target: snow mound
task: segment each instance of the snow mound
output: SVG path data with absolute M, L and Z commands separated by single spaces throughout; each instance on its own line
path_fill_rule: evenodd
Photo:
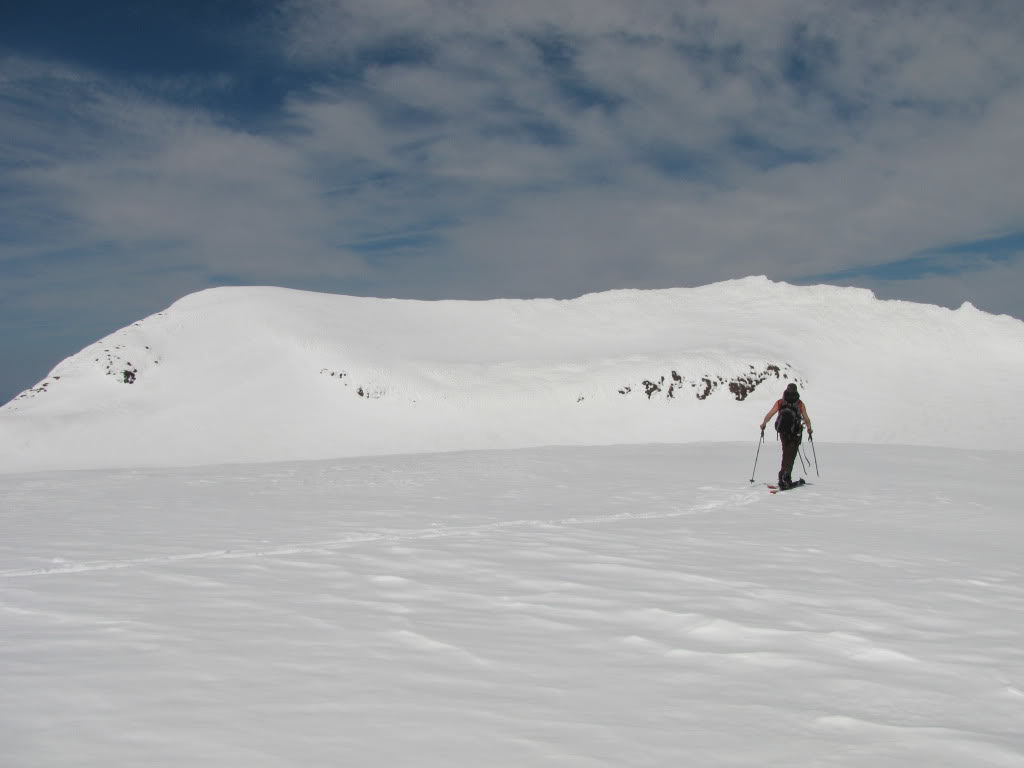
M 550 445 L 756 440 L 758 422 L 789 380 L 800 384 L 820 440 L 992 448 L 1024 448 L 1024 422 L 1014 396 L 1024 373 L 1024 322 L 1005 316 L 992 316 L 966 304 L 958 310 L 898 301 L 880 301 L 866 289 L 791 285 L 753 277 L 689 289 L 609 291 L 569 300 L 416 301 L 351 297 L 269 287 L 217 288 L 186 296 L 166 310 L 119 330 L 60 363 L 47 378 L 0 409 L 0 471 L 187 465 Z

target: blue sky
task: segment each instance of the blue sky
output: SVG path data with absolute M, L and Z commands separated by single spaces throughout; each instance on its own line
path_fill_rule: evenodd
M 1024 56 L 1024 16 L 1017 2 L 757 0 L 520 0 L 512 2 L 461 0 L 181 0 L 86 3 L 38 0 L 0 5 L 0 349 L 0 402 L 35 382 L 66 355 L 192 291 L 223 284 L 267 284 L 367 295 L 426 298 L 567 297 L 609 288 L 686 286 L 753 274 L 797 282 L 822 281 L 870 287 L 881 296 L 959 306 L 965 299 L 986 310 L 1024 317 Z

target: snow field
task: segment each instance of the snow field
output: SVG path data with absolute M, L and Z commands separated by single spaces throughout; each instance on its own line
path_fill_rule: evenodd
M 818 444 L 825 479 L 777 497 L 748 481 L 755 448 L 751 443 L 530 449 L 178 469 L 101 470 L 0 476 L 0 670 L 0 740 L 11 768 L 83 765 L 220 766 L 765 766 L 1020 766 L 1024 761 L 1024 568 L 1021 564 L 1020 453 Z M 779 449 L 766 442 L 758 466 L 759 482 L 772 477 Z

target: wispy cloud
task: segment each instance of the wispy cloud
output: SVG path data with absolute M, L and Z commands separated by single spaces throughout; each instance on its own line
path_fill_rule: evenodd
M 832 282 L 865 277 L 876 280 L 902 281 L 913 280 L 935 276 L 962 276 L 967 273 L 986 271 L 998 265 L 1014 266 L 1024 260 L 1024 232 L 1010 235 L 965 243 L 958 243 L 935 249 L 906 258 L 871 265 L 855 267 L 824 275 L 811 276 L 808 281 Z
M 605 285 L 600 275 L 641 283 L 712 280 L 752 268 L 788 277 L 897 258 L 952 239 L 1021 225 L 1021 212 L 1012 190 L 1024 167 L 1016 128 L 1024 107 L 1021 24 L 1010 3 L 964 9 L 960 5 L 799 2 L 644 4 L 642 10 L 623 2 L 487 4 L 403 0 L 375 4 L 371 12 L 343 2 L 295 2 L 286 7 L 282 49 L 296 66 L 338 67 L 343 85 L 312 103 L 293 105 L 297 119 L 316 134 L 339 134 L 354 124 L 340 106 L 359 104 L 386 158 L 442 191 L 438 202 L 464 215 L 448 242 L 483 268 L 513 271 L 516 262 L 533 274 L 587 263 L 595 280 L 588 286 L 575 267 L 577 289 Z M 374 51 L 402 52 L 383 65 L 373 64 Z M 341 123 L 313 122 L 332 111 Z M 354 71 L 357 88 L 345 87 Z

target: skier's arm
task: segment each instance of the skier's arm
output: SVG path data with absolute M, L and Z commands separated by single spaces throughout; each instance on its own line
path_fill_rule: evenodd
M 805 406 L 801 400 L 800 404 L 803 420 L 806 425 L 809 434 L 813 436 L 813 430 L 811 422 Z
M 776 414 L 779 409 L 779 404 L 777 400 L 776 402 L 765 416 L 760 426 L 761 431 L 765 431 L 764 430 L 767 424 L 771 417 Z

